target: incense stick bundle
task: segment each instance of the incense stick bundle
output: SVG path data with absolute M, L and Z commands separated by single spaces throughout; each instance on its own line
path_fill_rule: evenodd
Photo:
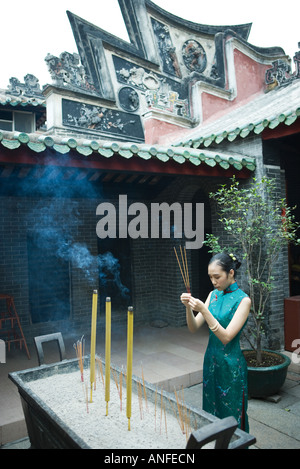
M 184 283 L 187 292 L 190 293 L 191 289 L 190 288 L 190 283 L 188 269 L 187 257 L 186 253 L 186 249 L 184 246 L 184 255 L 183 252 L 182 248 L 180 245 L 181 263 L 175 247 L 174 246 L 174 250 L 176 257 L 180 270 Z M 181 264 L 182 261 L 182 266 Z
M 99 371 L 99 380 L 101 375 L 101 378 L 103 386 L 104 388 L 104 378 L 103 373 L 102 362 L 97 356 L 96 359 Z
M 176 409 L 174 409 L 174 407 L 171 401 L 170 400 L 169 398 L 168 400 L 174 414 L 174 416 L 175 416 L 180 427 L 181 429 L 181 426 L 178 415 L 177 414 Z
M 84 346 L 83 335 L 82 338 L 75 343 L 73 345 L 74 349 L 75 349 L 79 367 L 81 375 L 81 380 L 83 383 L 84 379 L 83 373 L 84 363 Z
M 119 397 L 120 396 L 120 392 L 119 388 L 118 379 L 113 369 L 111 367 L 111 372 L 112 372 L 115 383 L 118 393 Z
M 177 394 L 176 390 L 174 391 L 175 395 L 177 404 L 179 419 L 179 424 L 181 429 L 183 433 L 185 432 L 184 421 L 183 413 L 182 410 L 183 410 L 179 400 L 178 394 Z

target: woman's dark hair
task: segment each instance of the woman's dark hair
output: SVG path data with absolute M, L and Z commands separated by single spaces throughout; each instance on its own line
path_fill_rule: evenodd
M 234 271 L 234 275 L 235 277 L 237 271 L 241 265 L 241 263 L 238 259 L 234 254 L 230 254 L 223 252 L 224 253 L 219 253 L 213 256 L 208 264 L 212 264 L 213 262 L 217 262 L 217 264 L 221 266 L 224 271 L 228 274 L 232 268 Z

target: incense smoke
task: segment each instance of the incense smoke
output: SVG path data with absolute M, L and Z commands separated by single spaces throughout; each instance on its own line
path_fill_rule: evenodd
M 128 288 L 122 284 L 120 274 L 120 265 L 119 260 L 115 258 L 111 252 L 96 255 L 92 253 L 87 243 L 77 241 L 82 237 L 81 230 L 84 225 L 85 212 L 80 212 L 81 207 L 78 198 L 84 198 L 83 204 L 89 199 L 93 207 L 93 202 L 97 201 L 101 195 L 99 189 L 87 181 L 82 181 L 70 184 L 59 179 L 55 179 L 50 181 L 43 177 L 35 181 L 31 180 L 28 187 L 23 186 L 23 191 L 27 194 L 36 194 L 40 197 L 30 215 L 30 219 L 35 221 L 29 231 L 34 238 L 35 244 L 40 247 L 42 252 L 49 253 L 57 258 L 70 263 L 73 269 L 79 269 L 92 288 L 97 288 L 99 282 L 102 287 L 112 283 L 118 289 L 118 293 L 123 297 L 127 297 L 129 293 Z

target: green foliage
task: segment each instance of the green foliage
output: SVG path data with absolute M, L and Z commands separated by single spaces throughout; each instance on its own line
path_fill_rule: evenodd
M 263 331 L 263 324 L 267 303 L 273 287 L 273 279 L 272 272 L 282 248 L 289 243 L 300 244 L 300 239 L 296 236 L 300 225 L 296 222 L 293 213 L 294 208 L 288 207 L 285 199 L 277 200 L 275 193 L 276 188 L 275 180 L 266 178 L 259 181 L 256 179 L 247 187 L 240 188 L 240 183 L 232 177 L 230 186 L 223 185 L 214 193 L 209 196 L 216 202 L 220 221 L 231 240 L 231 245 L 221 246 L 219 237 L 212 235 L 208 235 L 205 243 L 213 254 L 223 251 L 229 252 L 240 252 L 245 263 L 249 286 L 249 295 L 252 303 L 251 310 L 255 326 L 250 335 L 255 338 L 255 344 L 247 337 L 253 348 L 257 350 L 258 361 L 261 354 L 261 335 Z

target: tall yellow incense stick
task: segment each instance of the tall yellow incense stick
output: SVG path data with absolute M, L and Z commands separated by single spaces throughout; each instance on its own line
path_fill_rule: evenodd
M 110 398 L 110 373 L 111 351 L 111 298 L 107 296 L 106 301 L 106 327 L 105 350 L 105 391 L 106 411 L 106 415 L 108 415 L 108 405 Z
M 132 390 L 132 371 L 133 349 L 133 307 L 128 307 L 128 314 L 127 337 L 127 379 L 126 383 L 127 399 L 127 406 L 126 410 L 128 421 L 128 430 L 130 431 L 131 406 Z
M 90 363 L 90 382 L 91 386 L 90 391 L 90 402 L 92 402 L 92 390 L 93 384 L 95 380 L 95 360 L 96 340 L 96 336 L 97 314 L 98 290 L 93 290 L 92 311 L 91 333 Z

